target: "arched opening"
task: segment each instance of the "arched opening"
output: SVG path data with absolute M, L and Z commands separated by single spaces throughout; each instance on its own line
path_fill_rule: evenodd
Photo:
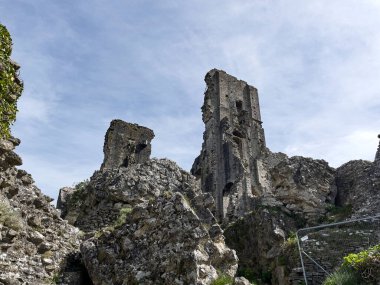
M 234 183 L 232 182 L 228 182 L 225 186 L 223 190 L 223 196 L 226 196 L 230 194 L 232 187 Z

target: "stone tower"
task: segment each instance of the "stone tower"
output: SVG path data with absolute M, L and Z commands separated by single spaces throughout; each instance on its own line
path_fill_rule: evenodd
M 260 193 L 260 187 L 258 173 L 259 159 L 266 150 L 264 132 L 262 125 L 257 89 L 221 70 L 213 69 L 207 73 L 205 80 L 207 87 L 202 108 L 203 120 L 205 124 L 204 141 L 202 147 L 201 154 L 196 158 L 191 171 L 201 182 L 202 191 L 212 193 L 216 202 L 216 215 L 219 220 L 227 219 L 229 215 L 240 216 L 251 208 L 252 198 Z

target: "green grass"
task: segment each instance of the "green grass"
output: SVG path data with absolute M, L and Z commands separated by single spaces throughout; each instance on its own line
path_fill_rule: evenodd
M 124 224 L 125 222 L 126 217 L 132 212 L 132 208 L 130 207 L 123 207 L 125 208 L 121 208 L 120 210 L 118 219 L 116 221 L 113 226 L 116 227 L 118 227 Z
M 100 238 L 106 232 L 112 232 L 117 228 L 121 226 L 125 223 L 126 218 L 132 211 L 134 209 L 129 206 L 127 206 L 120 209 L 119 215 L 117 219 L 113 224 L 100 229 L 94 232 L 94 237 L 96 238 Z
M 233 278 L 227 275 L 223 274 L 222 274 L 218 276 L 218 278 L 213 281 L 212 281 L 211 285 L 232 285 L 233 283 Z
M 326 211 L 325 217 L 321 218 L 319 222 L 322 223 L 329 223 L 341 221 L 351 216 L 351 215 L 353 211 L 352 205 L 339 206 L 329 205 L 328 205 L 326 209 L 327 213 Z
M 347 270 L 338 270 L 328 276 L 326 280 L 324 281 L 322 285 L 359 285 L 360 283 L 359 279 L 357 275 L 355 272 Z

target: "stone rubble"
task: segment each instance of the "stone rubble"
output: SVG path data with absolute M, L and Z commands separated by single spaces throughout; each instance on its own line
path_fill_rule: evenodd
M 144 162 L 135 161 L 127 166 L 108 168 L 102 167 L 101 171 L 96 171 L 87 184 L 81 190 L 67 189 L 61 190 L 60 205 L 63 217 L 70 217 L 70 222 L 85 232 L 86 238 L 80 247 L 84 263 L 94 284 L 200 284 L 209 284 L 222 273 L 232 277 L 236 274 L 238 261 L 235 252 L 225 245 L 223 232 L 213 215 L 214 201 L 210 194 L 202 192 L 193 176 L 179 168 L 173 161 L 163 159 L 159 160 L 146 157 Z M 130 157 L 135 150 L 131 149 L 122 156 Z M 106 150 L 104 160 L 112 165 Z M 129 136 L 129 145 L 138 144 Z M 109 137 L 109 130 L 106 136 L 106 142 Z M 111 123 L 111 129 L 115 123 Z M 141 132 L 137 128 L 136 133 Z
M 0 140 L 0 248 L 1 252 L 0 259 L 0 285 L 32 284 L 51 284 L 57 274 L 62 270 L 61 266 L 65 263 L 67 255 L 74 252 L 79 252 L 78 230 L 59 217 L 59 213 L 50 203 L 52 199 L 44 195 L 34 184 L 32 177 L 26 171 L 15 168 L 23 162 L 13 150 L 21 141 L 12 137 L 8 140 L 4 139 Z

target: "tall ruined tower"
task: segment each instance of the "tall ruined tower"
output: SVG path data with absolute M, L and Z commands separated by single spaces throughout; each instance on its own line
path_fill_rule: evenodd
M 264 132 L 262 125 L 257 89 L 221 70 L 213 69 L 207 73 L 205 80 L 207 88 L 202 109 L 205 126 L 204 139 L 200 156 L 194 162 L 191 172 L 201 180 L 202 191 L 212 193 L 216 202 L 216 215 L 219 220 L 228 219 L 227 215 L 239 216 L 249 210 L 252 198 L 260 193 L 260 187 L 258 173 L 259 164 L 258 160 L 266 150 Z

